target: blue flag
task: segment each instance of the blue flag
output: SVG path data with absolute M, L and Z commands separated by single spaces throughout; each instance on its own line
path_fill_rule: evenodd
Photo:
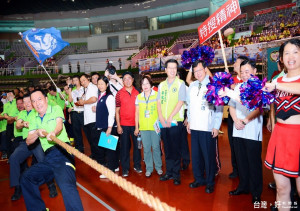
M 42 65 L 44 61 L 48 58 L 52 56 L 60 51 L 69 44 L 69 43 L 63 40 L 62 40 L 60 31 L 53 27 L 46 29 L 32 29 L 28 30 L 22 34 L 21 32 L 21 34 L 22 38 L 33 54 L 39 63 Z

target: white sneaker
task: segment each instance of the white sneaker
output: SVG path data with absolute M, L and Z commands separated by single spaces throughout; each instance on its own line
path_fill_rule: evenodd
M 119 172 L 119 168 L 118 166 L 115 170 L 115 172 Z
M 161 169 L 157 171 L 157 174 L 161 176 L 163 173 L 163 171 Z
M 108 178 L 104 175 L 102 174 L 98 177 L 101 179 L 105 179 Z

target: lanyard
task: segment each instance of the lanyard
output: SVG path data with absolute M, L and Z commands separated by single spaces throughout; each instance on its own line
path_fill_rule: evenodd
M 145 94 L 144 96 L 146 103 L 146 110 L 148 110 L 148 104 L 150 97 L 152 93 L 152 89 L 150 93 L 150 94 L 147 100 Z

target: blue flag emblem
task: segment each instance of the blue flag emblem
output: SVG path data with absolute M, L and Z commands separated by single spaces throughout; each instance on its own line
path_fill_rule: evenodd
M 42 65 L 45 60 L 50 57 L 62 50 L 65 47 L 69 45 L 69 43 L 63 40 L 62 40 L 60 31 L 53 27 L 46 29 L 32 29 L 28 30 L 22 34 L 21 33 L 22 38 L 33 54 L 39 63 Z

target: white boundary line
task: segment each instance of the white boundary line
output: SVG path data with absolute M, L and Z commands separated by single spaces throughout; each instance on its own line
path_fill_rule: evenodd
M 93 198 L 109 210 L 111 211 L 115 211 L 115 210 L 99 198 L 95 195 L 92 193 L 87 189 L 79 183 L 77 181 L 76 183 L 79 188 L 80 188 Z

